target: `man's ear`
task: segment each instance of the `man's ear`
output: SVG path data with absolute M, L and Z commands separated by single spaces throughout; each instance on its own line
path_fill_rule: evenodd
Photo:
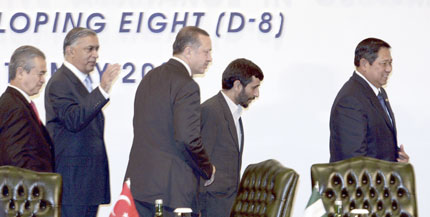
M 367 68 L 370 64 L 365 58 L 361 58 L 360 61 L 360 68 L 362 66 Z
M 16 75 L 14 76 L 18 79 L 21 79 L 23 76 L 25 72 L 24 68 L 22 67 L 18 67 L 16 70 Z
M 66 55 L 72 55 L 74 52 L 74 50 L 70 45 L 66 47 Z
M 192 47 L 191 46 L 187 46 L 184 48 L 183 55 L 186 56 L 187 58 L 191 58 L 190 57 L 192 51 Z
M 233 88 L 237 91 L 241 91 L 243 87 L 243 86 L 240 81 L 241 80 L 235 80 L 233 83 Z

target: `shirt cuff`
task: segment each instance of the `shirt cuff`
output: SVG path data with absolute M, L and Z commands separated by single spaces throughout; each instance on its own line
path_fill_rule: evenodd
M 104 91 L 103 88 L 102 89 L 99 85 L 98 88 L 103 96 L 104 96 L 105 99 L 109 99 L 109 94 Z

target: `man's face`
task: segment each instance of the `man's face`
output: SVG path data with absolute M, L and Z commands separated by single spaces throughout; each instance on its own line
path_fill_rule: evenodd
M 389 49 L 382 46 L 378 52 L 378 56 L 374 62 L 372 63 L 374 64 L 367 63 L 364 68 L 365 68 L 365 73 L 363 73 L 363 74 L 369 82 L 373 84 L 376 88 L 380 88 L 381 87 L 387 83 L 388 77 L 392 70 L 392 59 L 391 54 Z
M 243 88 L 242 89 L 237 97 L 237 103 L 239 104 L 245 108 L 249 107 L 248 106 L 255 98 L 259 96 L 259 93 L 260 79 L 259 79 L 254 76 L 252 76 L 252 81 L 249 83 Z
M 70 63 L 74 65 L 78 69 L 82 72 L 87 74 L 94 70 L 98 56 L 99 43 L 97 36 L 90 35 L 85 37 L 79 38 L 76 43 L 70 46 Z
M 30 96 L 32 96 L 38 94 L 41 88 L 45 82 L 45 74 L 47 70 L 46 65 L 46 60 L 40 57 L 35 57 L 33 60 L 34 66 L 29 72 L 25 70 L 22 71 L 20 75 L 21 79 L 21 89 Z
M 212 48 L 211 45 L 211 41 L 209 37 L 204 35 L 199 35 L 200 46 L 198 47 L 191 47 L 190 60 L 190 64 L 189 65 L 193 74 L 203 74 L 206 70 L 209 64 L 212 60 L 211 53 Z

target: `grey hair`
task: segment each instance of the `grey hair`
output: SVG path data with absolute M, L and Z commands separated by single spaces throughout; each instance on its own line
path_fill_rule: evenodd
M 90 29 L 80 27 L 76 27 L 69 31 L 65 38 L 63 45 L 63 53 L 65 56 L 66 52 L 66 47 L 69 46 L 73 45 L 78 39 L 89 36 L 97 36 L 96 32 Z
M 177 35 L 175 41 L 173 45 L 173 55 L 182 53 L 187 45 L 188 46 L 198 47 L 201 45 L 199 39 L 199 35 L 209 36 L 209 34 L 204 30 L 194 26 L 185 26 L 187 27 L 182 28 Z
M 30 72 L 33 67 L 34 69 L 35 65 L 34 58 L 39 57 L 43 58 L 45 60 L 46 58 L 43 52 L 37 48 L 29 45 L 25 45 L 20 47 L 16 49 L 12 55 L 9 65 L 9 79 L 11 80 L 15 79 L 16 75 L 16 72 L 19 67 L 22 67 L 25 71 Z

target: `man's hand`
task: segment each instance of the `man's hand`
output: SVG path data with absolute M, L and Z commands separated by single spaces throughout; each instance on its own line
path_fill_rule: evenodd
M 408 163 L 409 161 L 409 157 L 406 153 L 404 149 L 404 148 L 403 144 L 401 144 L 399 152 L 399 158 L 397 158 L 397 161 L 400 162 Z
M 109 64 L 106 69 L 102 76 L 100 84 L 100 87 L 107 93 L 109 92 L 113 84 L 113 83 L 119 74 L 121 69 L 121 67 L 119 64 L 115 64 L 113 65 Z
M 210 185 L 214 182 L 216 169 L 214 165 L 213 166 L 213 171 L 212 175 L 210 179 L 205 181 L 204 186 L 206 187 Z

